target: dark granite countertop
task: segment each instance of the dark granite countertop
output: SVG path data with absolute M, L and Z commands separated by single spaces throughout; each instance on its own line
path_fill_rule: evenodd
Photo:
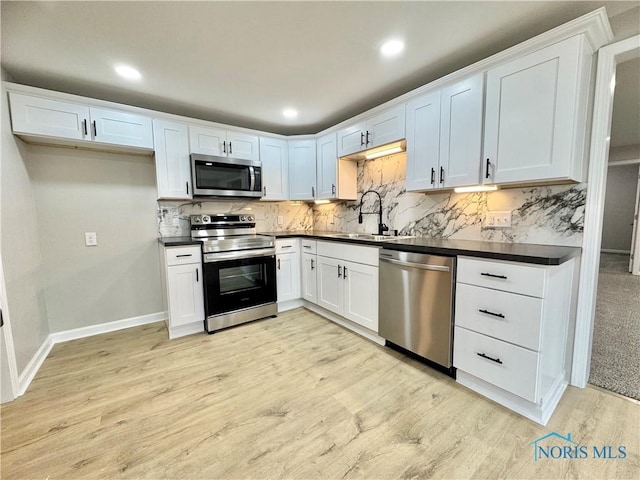
M 158 242 L 162 245 L 168 247 L 176 246 L 197 245 L 201 244 L 202 242 L 198 240 L 194 240 L 191 236 L 178 236 L 176 237 L 162 237 L 158 238 Z
M 582 248 L 533 244 L 491 242 L 467 240 L 447 240 L 419 237 L 392 239 L 381 241 L 347 238 L 338 238 L 333 235 L 340 232 L 321 231 L 284 231 L 280 232 L 262 232 L 260 234 L 283 238 L 301 237 L 383 247 L 387 249 L 420 253 L 455 256 L 459 255 L 536 264 L 543 265 L 559 265 L 579 255 Z

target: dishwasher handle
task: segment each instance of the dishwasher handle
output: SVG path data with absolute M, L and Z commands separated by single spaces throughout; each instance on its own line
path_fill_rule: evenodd
M 410 268 L 416 268 L 425 270 L 429 270 L 446 272 L 450 272 L 450 267 L 446 266 L 438 265 L 424 264 L 411 262 L 407 262 L 394 259 L 380 257 L 380 261 L 398 265 L 402 266 L 406 266 Z

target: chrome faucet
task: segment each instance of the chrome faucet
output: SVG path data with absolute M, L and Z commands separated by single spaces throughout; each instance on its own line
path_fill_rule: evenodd
M 380 195 L 377 191 L 373 190 L 368 190 L 362 194 L 360 203 L 359 208 L 358 223 L 362 225 L 363 221 L 362 215 L 367 214 L 379 214 L 378 229 L 378 235 L 383 235 L 385 231 L 389 230 L 388 226 L 382 222 L 382 216 L 383 212 L 382 207 L 382 200 Z M 363 200 L 368 193 L 374 193 L 378 196 L 379 200 L 379 212 L 362 212 Z

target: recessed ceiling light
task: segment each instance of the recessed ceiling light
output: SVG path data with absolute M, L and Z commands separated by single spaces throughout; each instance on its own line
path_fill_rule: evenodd
M 297 110 L 290 108 L 285 108 L 282 113 L 284 117 L 289 118 L 293 118 L 297 117 L 298 113 Z
M 138 70 L 133 67 L 126 65 L 115 65 L 115 71 L 122 77 L 128 80 L 138 80 L 142 78 L 141 74 Z
M 403 51 L 404 47 L 404 43 L 400 40 L 390 40 L 381 45 L 380 51 L 383 56 L 389 57 L 394 56 L 398 54 Z

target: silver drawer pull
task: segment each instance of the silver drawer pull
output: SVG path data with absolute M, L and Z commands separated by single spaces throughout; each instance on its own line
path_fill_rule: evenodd
M 493 316 L 501 318 L 505 318 L 504 314 L 496 313 L 483 309 L 479 309 L 478 311 L 481 313 L 487 314 Z
M 285 245 L 280 247 L 283 249 L 290 248 L 292 248 L 292 245 Z
M 179 257 L 190 257 L 194 254 L 179 254 L 181 255 L 176 255 L 177 259 Z
M 507 276 L 501 275 L 497 275 L 489 273 L 481 273 L 482 276 L 485 276 L 493 278 L 504 279 L 506 280 L 507 278 Z
M 498 358 L 494 358 L 490 357 L 483 353 L 477 353 L 477 355 L 481 357 L 491 361 L 499 364 L 503 364 L 503 362 Z

